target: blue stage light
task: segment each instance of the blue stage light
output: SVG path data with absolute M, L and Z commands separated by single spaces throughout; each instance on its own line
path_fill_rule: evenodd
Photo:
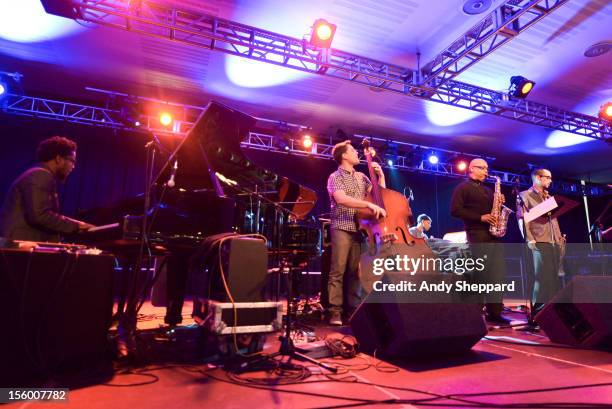
M 395 164 L 394 163 L 392 159 L 388 159 L 387 162 L 388 166 L 391 167 Z
M 428 158 L 429 163 L 433 165 L 434 165 L 438 164 L 439 160 L 438 156 L 434 155 L 436 154 L 431 154 Z

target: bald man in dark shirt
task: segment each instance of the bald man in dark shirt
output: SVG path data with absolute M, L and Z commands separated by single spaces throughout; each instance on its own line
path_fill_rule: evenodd
M 452 216 L 462 219 L 464 223 L 467 237 L 473 258 L 484 258 L 485 269 L 480 272 L 474 271 L 473 282 L 484 283 L 505 283 L 505 265 L 503 248 L 500 240 L 490 234 L 489 227 L 497 222 L 491 212 L 493 205 L 493 191 L 483 184 L 488 175 L 488 165 L 486 161 L 478 158 L 470 161 L 468 179 L 457 186 L 453 193 L 451 201 L 451 212 Z M 488 321 L 506 325 L 509 321 L 500 315 L 503 309 L 503 293 L 489 293 L 484 298 L 486 305 L 486 317 Z

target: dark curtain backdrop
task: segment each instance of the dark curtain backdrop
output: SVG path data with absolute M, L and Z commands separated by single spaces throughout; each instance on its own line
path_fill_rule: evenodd
M 59 135 L 70 137 L 78 143 L 78 159 L 76 168 L 60 191 L 63 212 L 68 215 L 75 215 L 77 210 L 106 205 L 123 198 L 143 192 L 146 154 L 144 145 L 151 139 L 148 135 L 27 117 L 8 116 L 0 113 L 0 137 L 3 143 L 0 158 L 3 170 L 0 177 L 0 197 L 3 201 L 6 192 L 14 179 L 33 163 L 36 146 L 39 141 L 50 136 Z M 463 229 L 461 221 L 450 216 L 450 200 L 453 188 L 459 183 L 459 179 L 394 170 L 387 170 L 387 186 L 401 192 L 408 187 L 412 189 L 414 196 L 411 206 L 414 214 L 427 213 L 433 220 L 432 234 L 436 237 L 442 237 L 446 232 L 459 231 Z M 326 191 L 327 176 L 337 167 L 333 161 L 253 150 L 246 150 L 247 154 L 260 165 L 317 191 L 318 201 L 312 215 L 316 217 L 329 212 L 329 198 Z M 587 240 L 585 210 L 581 205 L 560 220 L 562 230 L 568 234 L 569 242 L 583 242 Z M 589 206 L 592 220 L 598 216 L 610 198 L 590 199 Z M 516 219 L 511 215 L 507 237 L 509 241 L 520 241 Z M 503 186 L 503 191 L 510 202 L 509 207 L 514 208 L 510 188 Z M 178 141 L 166 139 L 165 144 L 170 145 Z M 582 202 L 582 198 L 578 196 L 572 199 Z M 366 172 L 364 166 L 358 169 Z

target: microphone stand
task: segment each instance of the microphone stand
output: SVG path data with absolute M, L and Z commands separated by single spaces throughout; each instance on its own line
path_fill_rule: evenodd
M 289 361 L 292 359 L 296 359 L 306 361 L 316 365 L 333 373 L 337 373 L 338 369 L 326 363 L 322 362 L 296 351 L 291 335 L 292 320 L 295 320 L 296 309 L 293 300 L 293 281 L 292 276 L 294 268 L 295 260 L 289 260 L 288 291 L 286 304 L 287 312 L 285 325 L 285 333 L 281 336 L 279 338 L 281 342 L 279 350 L 269 356 L 270 360 L 277 356 L 285 356 L 289 357 Z
M 145 186 L 143 212 L 139 248 L 137 253 L 129 286 L 126 292 L 127 296 L 125 308 L 123 311 L 118 311 L 118 316 L 119 320 L 118 327 L 117 349 L 120 357 L 125 358 L 137 353 L 136 346 L 137 316 L 139 301 L 138 297 L 141 292 L 139 289 L 139 279 L 143 262 L 145 247 L 148 251 L 149 255 L 149 262 L 151 257 L 149 243 L 147 235 L 148 231 L 148 215 L 151 205 L 151 199 L 153 176 L 157 146 L 157 141 L 154 134 L 153 139 L 145 145 L 147 156 L 145 174 Z
M 295 359 L 307 361 L 333 373 L 337 373 L 337 368 L 296 351 L 293 341 L 291 337 L 292 321 L 297 321 L 296 316 L 296 309 L 293 301 L 294 281 L 292 276 L 297 264 L 295 251 L 291 251 L 288 263 L 288 291 L 286 303 L 287 315 L 286 313 L 285 331 L 283 335 L 279 337 L 281 342 L 279 350 L 266 358 L 271 359 L 277 356 L 285 356 L 289 357 L 289 361 Z M 293 212 L 280 204 L 285 204 L 293 202 L 276 202 L 266 197 L 260 192 L 249 189 L 245 187 L 240 187 L 234 184 L 233 188 L 240 192 L 256 197 L 263 202 L 274 206 L 275 213 L 287 214 L 296 217 L 298 216 Z M 277 230 L 275 235 L 280 235 L 280 229 Z M 249 363 L 241 367 L 243 368 L 248 367 Z M 251 361 L 251 365 L 258 361 Z
M 540 332 L 537 328 L 537 324 L 534 320 L 532 295 L 528 293 L 527 296 L 528 298 L 527 303 L 529 310 L 526 323 L 502 325 L 493 326 L 494 329 L 516 328 L 522 331 L 531 332 Z M 518 183 L 518 179 L 515 179 L 515 185 L 512 191 L 512 195 L 516 196 L 517 200 L 517 212 L 515 212 L 518 216 L 518 208 L 522 209 L 523 218 L 518 219 L 520 228 L 525 240 L 527 241 L 527 234 L 526 225 L 524 219 L 524 213 L 527 208 L 520 194 L 520 189 Z M 527 261 L 531 251 L 528 247 L 528 245 L 524 245 L 522 254 L 524 265 L 527 266 Z M 532 291 L 531 279 L 528 279 L 529 284 L 529 289 Z
M 515 179 L 515 185 L 513 189 L 512 194 L 516 196 L 517 200 L 517 212 L 520 206 L 522 216 L 519 220 L 520 227 L 525 240 L 525 245 L 523 248 L 523 259 L 527 271 L 527 262 L 532 250 L 528 247 L 527 226 L 524 218 L 524 214 L 527 209 L 527 207 L 523 199 L 520 194 L 520 189 L 518 183 L 518 179 Z M 534 319 L 534 306 L 532 298 L 533 287 L 532 278 L 528 274 L 528 283 L 530 284 L 527 289 L 531 290 L 527 293 L 528 301 L 529 313 L 527 316 L 528 322 L 517 327 L 523 327 L 524 331 L 537 332 L 537 324 Z

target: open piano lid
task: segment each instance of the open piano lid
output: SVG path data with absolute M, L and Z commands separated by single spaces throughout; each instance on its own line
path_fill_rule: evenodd
M 221 172 L 226 167 L 223 160 L 226 153 L 240 152 L 240 142 L 247 136 L 257 120 L 246 114 L 228 107 L 215 101 L 211 101 L 199 116 L 194 125 L 174 151 L 155 179 L 155 184 L 160 185 L 166 182 L 169 178 L 175 161 L 178 162 L 174 180 L 176 187 L 189 191 L 195 191 L 215 189 L 220 197 L 224 195 L 215 171 Z
M 219 180 L 217 173 L 238 183 L 236 187 L 251 190 L 266 191 L 275 191 L 279 193 L 268 199 L 279 202 L 302 202 L 283 206 L 296 215 L 298 220 L 305 218 L 315 205 L 316 193 L 312 190 L 296 183 L 285 177 L 280 177 L 274 173 L 257 165 L 246 156 L 240 145 L 255 125 L 256 119 L 249 115 L 212 100 L 198 118 L 192 128 L 174 151 L 155 179 L 155 184 L 161 186 L 169 179 L 175 160 L 178 164 L 174 178 L 176 187 L 188 191 L 215 191 L 219 197 L 230 193 L 228 186 Z

